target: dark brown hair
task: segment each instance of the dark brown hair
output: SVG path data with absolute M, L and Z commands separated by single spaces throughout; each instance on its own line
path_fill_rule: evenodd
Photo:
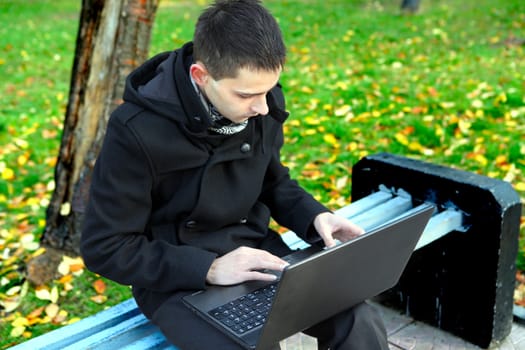
M 194 60 L 203 62 L 212 77 L 217 80 L 228 77 L 233 79 L 240 68 L 274 71 L 284 66 L 286 54 L 286 50 L 280 29 L 275 19 L 259 0 L 218 0 L 201 14 L 196 24 L 193 41 L 194 45 Z

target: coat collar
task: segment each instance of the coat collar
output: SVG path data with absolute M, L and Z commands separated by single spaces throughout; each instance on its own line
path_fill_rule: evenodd
M 174 74 L 174 79 L 181 103 L 185 111 L 188 118 L 189 129 L 193 132 L 198 133 L 204 133 L 211 125 L 211 120 L 206 110 L 202 104 L 192 85 L 189 75 L 189 67 L 192 63 L 193 44 L 191 42 L 184 45 L 180 50 L 175 61 L 175 66 L 173 70 Z

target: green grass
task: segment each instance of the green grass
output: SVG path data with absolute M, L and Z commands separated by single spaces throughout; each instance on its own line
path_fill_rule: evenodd
M 291 116 L 286 126 L 286 145 L 283 150 L 283 160 L 301 184 L 327 205 L 336 208 L 350 202 L 351 166 L 364 155 L 386 151 L 510 181 L 525 199 L 525 45 L 510 45 L 512 39 L 525 39 L 525 3 L 521 0 L 492 1 L 488 0 L 464 0 L 422 1 L 421 13 L 414 16 L 400 16 L 397 1 L 267 0 L 266 4 L 279 20 L 288 48 L 287 64 L 282 79 Z M 54 185 L 53 174 L 67 100 L 80 6 L 79 2 L 31 0 L 26 2 L 4 1 L 0 3 L 0 97 L 0 261 L 0 300 L 4 300 L 22 284 L 24 262 L 35 254 L 35 245 L 44 226 L 45 211 Z M 106 302 L 100 305 L 89 299 L 97 294 L 92 285 L 99 277 L 86 271 L 72 279 L 70 291 L 61 280 L 50 283 L 62 292 L 57 303 L 67 314 L 67 320 L 84 317 L 131 296 L 129 289 L 107 281 Z M 163 1 L 157 15 L 150 54 L 174 48 L 191 39 L 194 22 L 202 7 L 191 1 Z M 0 348 L 59 326 L 46 322 L 28 327 L 24 336 L 11 337 L 13 322 L 50 302 L 36 298 L 35 289 L 31 287 L 18 308 L 9 314 L 1 311 Z M 517 265 L 525 269 L 524 251 L 521 247 Z

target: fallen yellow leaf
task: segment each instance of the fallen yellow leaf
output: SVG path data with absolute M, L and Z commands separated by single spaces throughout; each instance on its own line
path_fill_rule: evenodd
M 45 287 L 41 287 L 35 290 L 35 294 L 38 299 L 51 301 L 52 303 L 56 303 L 58 300 L 59 295 L 58 290 L 56 286 L 55 286 L 50 290 L 52 291 L 49 290 Z
M 35 294 L 38 299 L 43 300 L 49 300 L 51 299 L 51 295 L 48 289 L 44 287 L 40 287 L 35 290 Z
M 18 156 L 17 161 L 18 165 L 20 166 L 24 166 L 28 161 L 29 157 L 28 153 L 25 153 L 25 154 Z
M 103 295 L 95 295 L 97 296 L 93 296 L 89 298 L 94 302 L 98 304 L 102 304 L 106 302 L 107 300 L 107 296 Z
M 19 326 L 17 327 L 13 327 L 13 328 L 10 333 L 10 337 L 15 338 L 19 337 L 23 335 L 26 329 L 26 327 L 24 326 Z
M 28 325 L 29 323 L 28 319 L 24 317 L 17 317 L 11 324 L 13 325 L 11 326 L 17 327 L 24 326 L 24 327 Z
M 53 303 L 49 304 L 45 307 L 45 312 L 48 317 L 52 319 L 57 315 L 60 309 L 60 308 L 57 304 Z
M 395 135 L 395 139 L 401 144 L 405 146 L 407 146 L 409 143 L 408 139 L 405 135 L 401 133 L 398 133 Z
M 67 323 L 68 324 L 72 324 L 81 320 L 81 318 L 77 317 L 73 317 L 75 318 L 71 318 Z
M 515 189 L 519 191 L 525 191 L 525 182 L 519 182 L 515 184 Z
M 323 136 L 323 140 L 327 143 L 335 147 L 339 146 L 339 144 L 337 138 L 332 134 L 324 134 Z
M 10 168 L 5 167 L 1 172 L 1 178 L 4 180 L 8 180 L 6 181 L 13 180 L 15 177 L 14 171 Z
M 18 146 L 19 148 L 23 149 L 27 149 L 29 147 L 29 143 L 25 140 L 18 138 L 17 138 L 13 140 L 14 144 Z
M 64 323 L 67 319 L 68 313 L 64 310 L 60 310 L 57 315 L 53 318 L 52 323 L 55 324 L 60 324 Z

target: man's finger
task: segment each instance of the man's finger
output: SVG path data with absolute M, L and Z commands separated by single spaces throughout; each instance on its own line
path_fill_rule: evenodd
M 253 269 L 259 270 L 260 269 L 267 269 L 271 270 L 282 271 L 288 264 L 286 261 L 268 252 L 264 251 L 259 251 L 261 255 L 259 257 L 257 264 L 257 266 L 253 266 Z
M 323 238 L 324 242 L 326 247 L 329 248 L 336 246 L 336 242 L 335 241 L 331 235 L 325 235 Z
M 277 280 L 277 276 L 273 274 L 256 271 L 249 271 L 251 272 L 247 272 L 245 276 L 246 276 L 245 280 L 248 281 L 248 280 L 252 280 L 269 281 L 269 282 Z

